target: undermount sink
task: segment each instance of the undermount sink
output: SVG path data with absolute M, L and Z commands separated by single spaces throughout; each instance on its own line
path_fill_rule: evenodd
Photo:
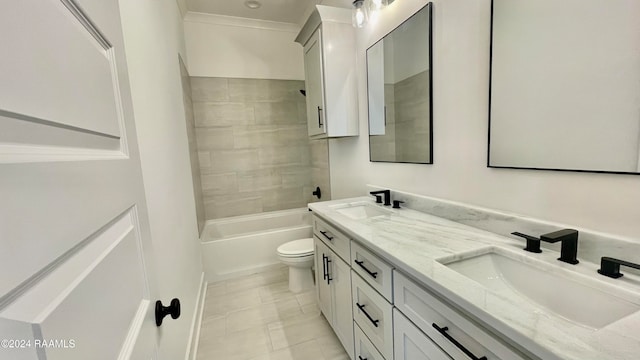
M 572 274 L 558 266 L 527 258 L 527 263 L 520 262 L 517 255 L 500 248 L 491 248 L 485 253 L 472 255 L 462 259 L 440 260 L 442 264 L 493 291 L 516 299 L 524 312 L 553 313 L 585 327 L 599 329 L 640 310 L 640 305 L 614 295 L 599 282 L 579 274 Z
M 356 203 L 342 204 L 331 206 L 334 210 L 354 220 L 358 220 L 370 218 L 378 216 L 387 215 L 391 213 L 391 211 L 365 202 L 358 202 Z

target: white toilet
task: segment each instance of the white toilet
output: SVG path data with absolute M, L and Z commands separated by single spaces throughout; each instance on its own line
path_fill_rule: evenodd
M 278 247 L 277 252 L 280 261 L 289 266 L 289 290 L 295 293 L 298 293 L 310 289 L 314 286 L 314 282 L 311 269 L 314 262 L 314 248 L 313 237 L 288 242 Z

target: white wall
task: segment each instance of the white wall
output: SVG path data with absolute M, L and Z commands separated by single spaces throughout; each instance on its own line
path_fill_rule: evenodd
M 182 314 L 179 320 L 167 320 L 159 330 L 161 359 L 185 359 L 202 271 L 199 243 L 182 95 L 178 53 L 184 54 L 182 19 L 176 1 L 135 0 L 120 0 L 126 52 L 128 62 L 135 120 L 140 150 L 142 170 L 157 271 L 153 274 L 161 299 L 165 305 L 174 297 L 180 298 L 182 305 Z
M 640 176 L 523 170 L 487 169 L 487 127 L 489 72 L 490 1 L 434 0 L 434 165 L 370 163 L 368 156 L 367 105 L 365 96 L 359 96 L 361 137 L 330 140 L 330 161 L 333 198 L 341 198 L 365 194 L 366 183 L 517 213 L 628 237 L 640 242 Z M 385 9 L 376 23 L 358 31 L 358 56 L 359 94 L 366 94 L 365 49 L 424 5 L 424 0 L 397 0 Z
M 304 80 L 303 49 L 294 40 L 300 29 L 298 25 L 216 15 L 188 12 L 184 20 L 184 29 L 188 59 L 188 68 L 191 76 L 271 79 Z

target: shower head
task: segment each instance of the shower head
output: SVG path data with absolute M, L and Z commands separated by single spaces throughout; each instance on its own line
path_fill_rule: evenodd
M 306 97 L 306 91 L 303 89 L 301 89 L 300 92 L 302 95 Z

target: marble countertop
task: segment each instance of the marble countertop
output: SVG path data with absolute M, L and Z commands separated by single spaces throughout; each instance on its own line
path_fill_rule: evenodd
M 369 196 L 308 204 L 310 209 L 316 214 L 393 264 L 395 268 L 423 283 L 425 287 L 447 299 L 452 305 L 501 335 L 510 343 L 525 353 L 545 360 L 558 359 L 640 359 L 640 311 L 598 329 L 583 326 L 547 310 L 539 311 L 533 306 L 521 307 L 522 298 L 513 298 L 508 294 L 493 291 L 440 263 L 487 252 L 494 248 L 504 249 L 518 261 L 536 265 L 541 261 L 549 265 L 555 275 L 571 274 L 573 279 L 582 279 L 590 286 L 596 285 L 604 292 L 615 295 L 631 303 L 640 304 L 640 279 L 635 286 L 601 276 L 596 271 L 600 266 L 584 261 L 575 266 L 557 261 L 558 252 L 547 250 L 540 254 L 532 254 L 522 250 L 524 242 L 424 213 L 408 209 L 391 209 L 390 214 L 355 221 L 335 210 L 336 205 L 365 202 L 379 207 Z

